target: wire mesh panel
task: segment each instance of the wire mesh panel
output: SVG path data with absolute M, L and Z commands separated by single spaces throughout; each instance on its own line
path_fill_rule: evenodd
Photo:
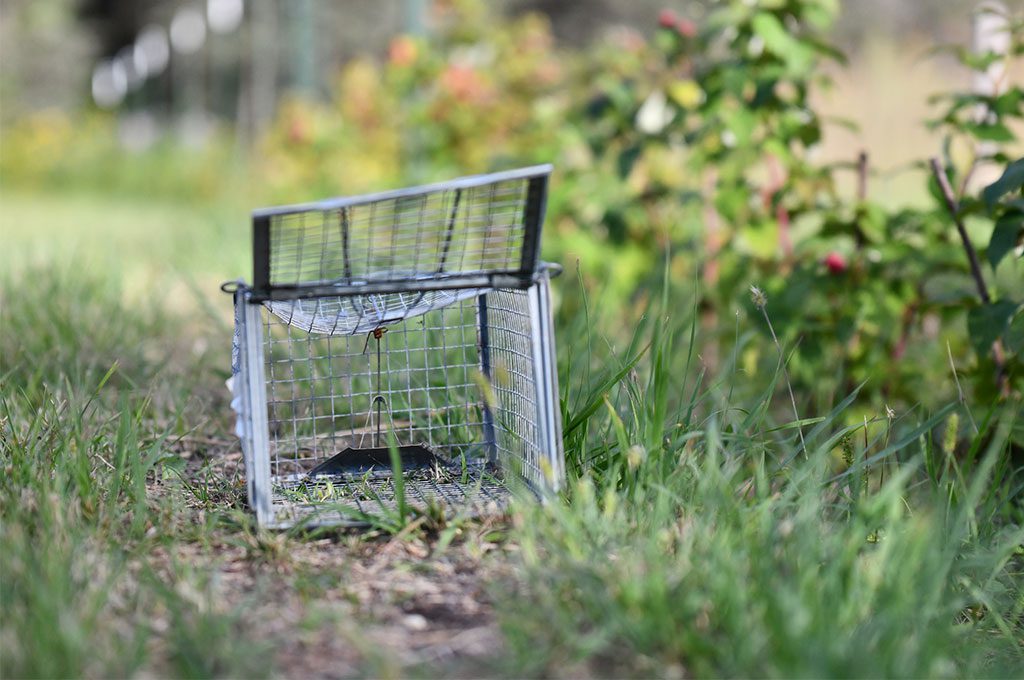
M 345 448 L 388 447 L 392 442 L 399 445 L 426 444 L 449 460 L 486 459 L 483 410 L 483 384 L 478 345 L 475 298 L 442 308 L 390 327 L 378 337 L 372 332 L 361 335 L 331 336 L 312 334 L 297 330 L 271 314 L 265 314 L 265 349 L 272 476 L 302 475 Z
M 335 335 L 367 333 L 377 328 L 479 296 L 488 289 L 466 289 L 422 291 L 403 293 L 359 295 L 345 297 L 339 296 L 266 302 L 266 307 L 285 323 L 312 333 Z
M 514 271 L 520 268 L 524 233 L 523 214 L 526 191 L 526 181 L 517 179 L 479 187 L 455 188 L 344 205 L 334 209 L 269 215 L 271 285 L 299 285 L 340 281 L 350 282 L 374 278 L 404 279 L 458 273 L 492 271 Z
M 520 482 L 537 492 L 557 486 L 561 475 L 561 443 L 548 296 L 548 267 L 536 261 L 547 166 L 378 195 L 261 211 L 254 214 L 256 286 L 236 292 L 236 340 L 233 383 L 251 502 L 262 525 L 287 526 L 303 520 L 314 523 L 362 523 L 374 510 L 387 513 L 408 505 L 422 508 L 439 505 L 477 513 L 500 508 L 508 501 L 510 481 Z
M 489 334 L 491 386 L 497 403 L 496 446 L 506 460 L 525 478 L 535 483 L 540 482 L 544 475 L 541 466 L 541 445 L 538 420 L 537 385 L 527 291 L 499 290 L 488 294 L 485 299 Z
M 288 299 L 325 295 L 412 292 L 428 290 L 472 288 L 475 281 L 484 287 L 526 285 L 537 268 L 537 248 L 550 165 L 462 179 L 447 183 L 366 196 L 330 200 L 312 204 L 268 209 L 254 212 L 254 290 L 257 298 Z

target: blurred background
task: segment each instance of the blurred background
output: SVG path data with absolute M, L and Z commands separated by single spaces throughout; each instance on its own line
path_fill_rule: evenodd
M 977 296 L 956 232 L 930 178 L 926 159 L 940 154 L 965 198 L 993 180 L 1020 150 L 1020 67 L 1007 30 L 1020 1 L 933 0 L 502 0 L 352 0 L 6 0 L 0 7 L 0 262 L 9 288 L 54 269 L 117 279 L 127 301 L 160 298 L 164 307 L 207 310 L 228 325 L 229 305 L 216 291 L 220 281 L 250 276 L 248 212 L 256 207 L 378 190 L 542 162 L 555 163 L 543 254 L 570 270 L 558 292 L 561 318 L 576 318 L 587 292 L 615 319 L 602 331 L 621 336 L 621 317 L 637 318 L 668 281 L 673 305 L 700 315 L 701 360 L 712 374 L 728 364 L 754 374 L 776 365 L 771 347 L 746 340 L 742 332 L 768 333 L 748 295 L 751 284 L 766 290 L 784 341 L 803 343 L 792 369 L 808 400 L 822 406 L 871 378 L 873 405 L 948 395 L 946 351 L 988 377 L 983 343 L 972 348 L 965 305 Z M 1013 239 L 1003 237 L 990 271 L 996 290 L 1023 287 Z M 994 235 L 992 220 L 970 218 L 967 226 L 982 249 Z M 1011 316 L 998 312 L 996 336 Z
M 507 38 L 510 23 L 526 21 L 560 67 L 564 51 L 576 56 L 603 43 L 650 39 L 658 28 L 658 14 L 668 7 L 699 24 L 713 2 L 673 0 L 502 0 L 488 3 L 434 2 L 427 0 L 354 0 L 346 2 L 250 0 L 5 0 L 0 11 L 0 118 L 6 126 L 34 115 L 57 121 L 109 111 L 125 153 L 138 152 L 164 140 L 197 147 L 230 130 L 240 150 L 255 145 L 295 99 L 324 104 L 343 96 L 352 107 L 382 84 L 376 79 L 340 95 L 344 79 L 415 58 L 430 38 L 451 37 L 452 22 L 471 24 L 479 46 Z M 953 60 L 929 53 L 938 44 L 970 42 L 976 0 L 862 0 L 839 3 L 830 36 L 850 61 L 846 68 L 835 70 L 836 82 L 831 91 L 817 94 L 822 111 L 847 117 L 861 126 L 857 136 L 838 129 L 824 137 L 824 156 L 852 156 L 862 147 L 871 148 L 879 167 L 894 168 L 917 157 L 914 150 L 937 139 L 919 124 L 928 116 L 927 97 L 968 76 Z M 476 85 L 472 69 L 499 71 L 516 63 L 497 63 L 513 56 L 466 49 L 449 55 L 451 83 L 470 91 Z M 474 35 L 455 36 L 468 44 Z M 363 188 L 337 185 L 337 191 Z

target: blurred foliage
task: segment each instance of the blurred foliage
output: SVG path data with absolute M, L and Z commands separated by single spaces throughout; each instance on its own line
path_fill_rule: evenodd
M 47 112 L 21 119 L 5 130 L 0 166 L 4 184 L 118 190 L 140 194 L 260 203 L 301 201 L 552 160 L 556 166 L 545 238 L 546 256 L 569 264 L 578 259 L 584 283 L 628 321 L 665 273 L 673 290 L 690 290 L 699 282 L 698 308 L 708 343 L 701 356 L 713 374 L 731 354 L 742 371 L 770 374 L 776 360 L 762 343 L 743 343 L 732 317 L 753 314 L 746 292 L 753 283 L 768 294 L 768 309 L 790 358 L 790 374 L 803 401 L 819 409 L 867 380 L 868 408 L 938 402 L 949 397 L 949 358 L 982 400 L 997 396 L 992 344 L 998 340 L 1010 399 L 1020 399 L 1024 346 L 1024 267 L 1021 262 L 1024 165 L 1009 156 L 1016 143 L 1011 121 L 1022 118 L 1022 88 L 1013 85 L 994 97 L 959 91 L 938 96 L 936 125 L 948 135 L 943 163 L 957 192 L 958 212 L 976 243 L 993 298 L 981 305 L 960 237 L 933 180 L 927 189 L 936 197 L 930 209 L 902 209 L 874 202 L 867 191 L 868 159 L 835 165 L 817 163 L 813 153 L 828 125 L 853 125 L 823 118 L 812 105 L 812 93 L 830 86 L 824 65 L 843 66 L 843 55 L 827 42 L 838 4 L 835 0 L 720 0 L 699 24 L 665 11 L 651 40 L 625 28 L 583 51 L 557 48 L 546 19 L 534 14 L 498 23 L 482 1 L 442 2 L 440 24 L 429 37 L 396 36 L 383 60 L 357 58 L 341 68 L 327 101 L 287 100 L 270 130 L 239 162 L 234 135 L 223 129 L 199 152 L 164 141 L 141 153 L 125 154 L 111 117 Z M 1012 47 L 1006 55 L 953 51 L 964 65 L 979 72 L 1020 55 L 1024 39 L 1020 20 L 1009 17 Z M 968 181 L 977 166 L 1006 167 L 1003 178 L 979 196 Z M 858 172 L 862 188 L 851 198 L 836 190 L 836 175 Z M 584 301 L 567 290 L 561 304 L 569 315 Z M 971 149 L 968 164 L 955 163 L 957 145 Z
M 91 190 L 153 197 L 213 201 L 227 196 L 240 185 L 240 168 L 227 135 L 220 133 L 202 148 L 182 147 L 170 136 L 161 139 L 143 152 L 127 151 L 115 119 L 106 113 L 93 112 L 74 117 L 56 109 L 48 109 L 18 118 L 2 130 L 3 150 L 0 154 L 0 179 L 5 187 L 16 186 L 46 191 L 57 190 Z

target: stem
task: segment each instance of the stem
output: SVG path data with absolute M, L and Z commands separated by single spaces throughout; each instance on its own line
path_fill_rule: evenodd
M 983 303 L 991 304 L 991 297 L 982 274 L 979 260 L 967 233 L 962 220 L 959 215 L 958 199 L 953 192 L 943 168 L 938 158 L 932 157 L 930 161 L 930 165 L 946 204 L 947 209 L 957 228 L 970 264 L 971 271 Z M 1005 366 L 1005 357 L 1001 340 L 997 338 L 993 343 L 992 348 L 993 359 L 996 367 L 996 380 L 997 388 L 1003 396 L 1008 396 L 1009 384 L 1007 378 Z
M 864 202 L 867 197 L 868 165 L 868 157 L 867 152 L 862 150 L 858 155 L 857 168 L 857 196 L 859 201 Z
M 891 358 L 895 360 L 900 360 L 904 356 L 907 346 L 910 334 L 912 331 L 917 310 L 917 302 L 911 302 L 906 307 L 902 316 L 901 325 L 901 332 L 896 344 L 891 351 Z
M 795 398 L 789 377 L 783 350 L 774 330 L 768 314 L 766 308 L 762 305 L 761 310 L 768 326 L 774 342 L 778 350 L 780 365 L 782 369 L 791 402 L 792 407 L 796 421 L 799 437 L 805 456 L 807 455 L 806 445 L 800 423 L 800 418 L 796 404 Z
M 868 157 L 867 152 L 862 150 L 858 153 L 856 173 L 857 171 L 857 186 L 856 190 L 858 203 L 858 217 L 855 226 L 855 240 L 858 251 L 861 250 L 867 241 L 863 226 L 863 213 L 867 197 L 868 188 L 867 184 L 868 180 Z
M 958 200 L 954 194 L 939 159 L 933 157 L 930 161 L 931 168 L 945 201 L 947 209 L 956 226 L 969 260 L 972 274 L 982 300 L 986 305 L 992 302 L 985 282 L 983 278 L 979 261 L 959 214 Z

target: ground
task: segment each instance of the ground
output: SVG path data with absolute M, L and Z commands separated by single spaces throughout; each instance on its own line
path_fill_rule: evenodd
M 1 227 L 11 246 L 2 260 L 7 273 L 5 297 L 19 296 L 19 308 L 7 310 L 30 324 L 5 359 L 3 372 L 15 370 L 14 384 L 25 390 L 36 383 L 31 371 L 9 357 L 37 354 L 46 397 L 58 405 L 66 396 L 55 373 L 71 375 L 70 391 L 81 391 L 90 379 L 80 372 L 117 363 L 115 371 L 88 409 L 86 431 L 116 417 L 120 399 L 146 399 L 136 434 L 143 441 L 161 440 L 162 463 L 146 473 L 147 530 L 143 537 L 126 541 L 115 527 L 82 527 L 85 543 L 118 542 L 92 560 L 97 563 L 117 562 L 114 595 L 102 608 L 112 617 L 98 625 L 119 634 L 146 628 L 144 660 L 131 668 L 158 674 L 283 674 L 299 677 L 442 675 L 480 675 L 501 654 L 502 640 L 492 604 L 494 588 L 516 548 L 505 539 L 509 518 L 500 516 L 447 525 L 425 518 L 412 521 L 398 536 L 369 529 L 297 533 L 258 531 L 246 504 L 239 442 L 232 434 L 232 417 L 224 380 L 230 357 L 231 303 L 215 283 L 244 273 L 247 226 L 244 216 L 227 227 L 217 211 L 84 195 L 71 196 L 55 204 L 35 195 L 6 194 Z M 112 284 L 110 294 L 67 290 L 89 280 Z M 50 344 L 49 332 L 61 316 L 71 336 Z M 40 274 L 54 279 L 49 293 L 23 282 Z M 113 453 L 94 454 L 91 464 L 113 469 Z M 111 665 L 85 663 L 86 672 L 108 674 Z M 219 649 L 245 639 L 246 650 Z M 165 596 L 153 593 L 168 585 L 175 591 Z M 142 457 L 144 443 L 128 454 Z M 52 303 L 58 310 L 39 310 Z M 74 506 L 72 493 L 63 501 Z
M 259 531 L 247 506 L 227 387 L 233 313 L 219 283 L 246 274 L 249 245 L 243 207 L 180 206 L 128 198 L 0 194 L 2 325 L 0 352 L 0 672 L 3 677 L 447 677 L 451 676 L 774 677 L 1019 677 L 1024 666 L 1024 555 L 1019 472 L 1010 465 L 1010 434 L 1020 421 L 1019 403 L 999 408 L 960 403 L 896 414 L 850 412 L 856 393 L 795 428 L 784 389 L 734 402 L 731 385 L 767 379 L 738 372 L 693 386 L 686 319 L 671 333 L 640 333 L 652 338 L 645 366 L 618 352 L 589 355 L 585 371 L 566 361 L 566 454 L 572 475 L 565 498 L 543 505 L 519 502 L 506 517 L 445 522 L 433 515 L 370 531 Z M 570 320 L 560 333 L 561 347 L 582 351 L 594 329 Z
M 406 675 L 427 667 L 443 670 L 443 675 L 478 675 L 501 650 L 501 640 L 487 583 L 508 566 L 505 559 L 511 546 L 500 540 L 508 519 L 501 517 L 466 524 L 457 540 L 446 549 L 437 550 L 436 534 L 421 531 L 414 523 L 404 535 L 384 536 L 365 530 L 335 531 L 322 536 L 290 535 L 283 532 L 239 535 L 237 528 L 228 526 L 207 536 L 203 543 L 181 543 L 153 555 L 154 560 L 192 564 L 215 582 L 213 606 L 232 611 L 246 603 L 246 625 L 254 642 L 272 648 L 275 668 L 297 677 L 333 677 L 359 675 L 372 668 L 371 674 Z M 208 484 L 211 476 L 237 486 L 240 457 L 236 441 L 209 439 L 210 444 L 189 454 L 186 481 L 193 486 Z M 175 483 L 150 485 L 151 495 L 188 493 Z M 194 502 L 190 511 L 197 514 L 196 524 L 204 524 L 202 503 Z

